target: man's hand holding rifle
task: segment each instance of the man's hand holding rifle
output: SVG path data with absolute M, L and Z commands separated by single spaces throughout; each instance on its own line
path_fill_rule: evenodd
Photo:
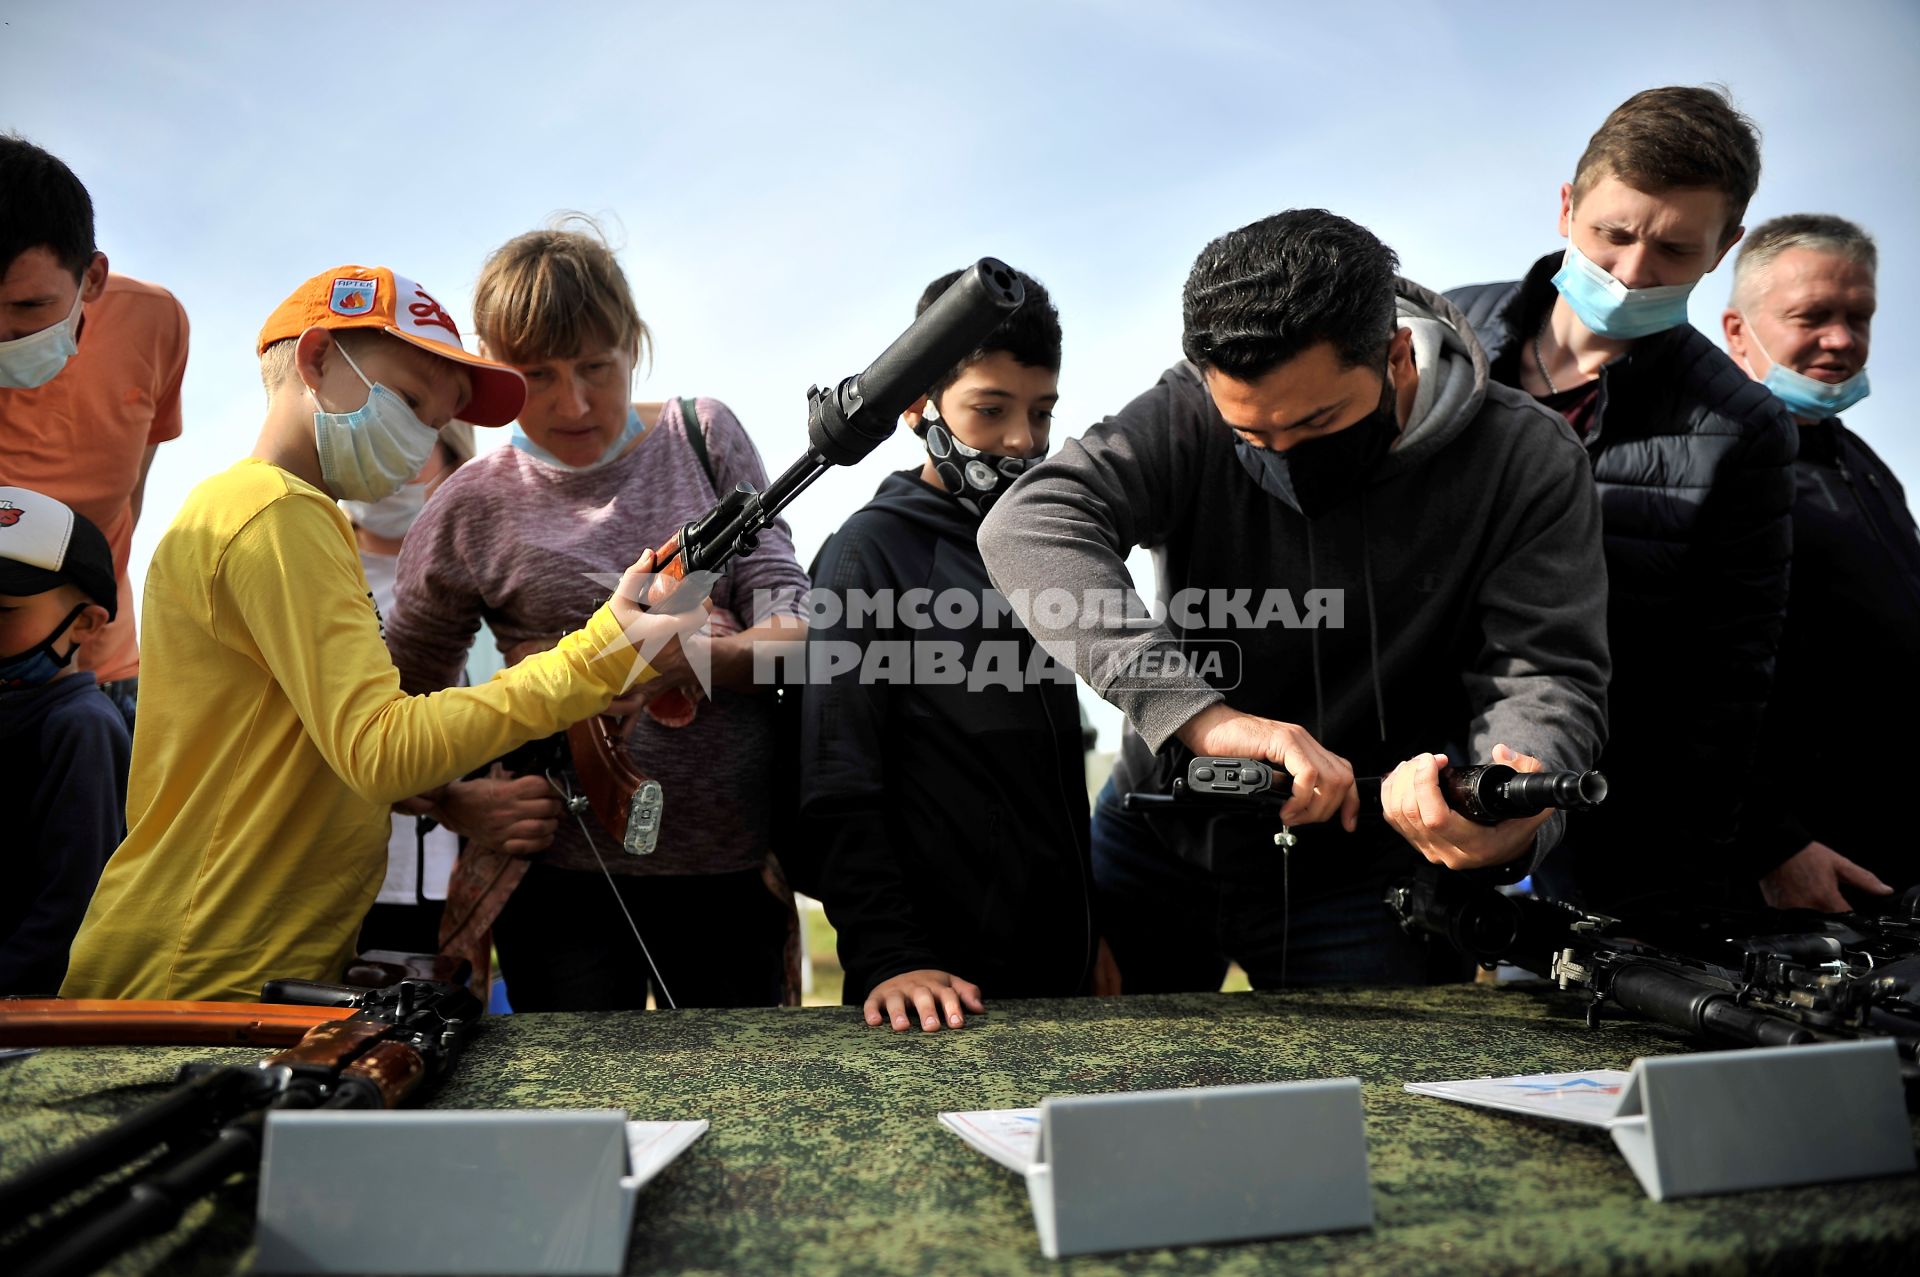
M 1239 712 L 1220 704 L 1199 713 L 1178 732 L 1180 740 L 1201 757 L 1243 757 L 1274 763 L 1292 779 L 1291 793 L 1280 811 L 1280 820 L 1289 827 L 1336 819 L 1347 832 L 1355 831 L 1370 785 L 1356 781 L 1351 764 L 1316 741 L 1303 727 Z M 1536 830 L 1551 816 L 1551 805 L 1490 824 L 1468 818 L 1452 803 L 1442 783 L 1449 765 L 1446 755 L 1425 753 L 1404 761 L 1378 782 L 1380 815 L 1427 861 L 1451 869 L 1485 868 L 1508 863 L 1525 855 L 1533 846 Z M 1502 744 L 1495 745 L 1493 763 L 1520 773 L 1544 772 L 1542 761 Z

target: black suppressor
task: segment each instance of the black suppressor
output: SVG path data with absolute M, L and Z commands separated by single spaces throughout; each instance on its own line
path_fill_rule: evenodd
M 674 542 L 659 551 L 657 560 L 663 573 L 716 572 L 735 556 L 753 550 L 759 534 L 779 512 L 831 466 L 857 464 L 892 434 L 902 413 L 935 385 L 939 378 L 974 352 L 1024 300 L 1024 289 L 1016 272 L 995 258 L 982 258 L 964 273 L 861 373 L 828 390 L 809 388 L 808 450 L 759 493 L 743 482 L 704 515 L 682 527 Z
M 1510 818 L 1529 816 L 1548 809 L 1578 810 L 1596 806 L 1606 798 L 1608 787 L 1605 777 L 1597 771 L 1521 773 L 1504 764 L 1483 764 L 1475 766 L 1443 769 L 1439 778 L 1449 804 L 1473 822 L 1491 825 Z

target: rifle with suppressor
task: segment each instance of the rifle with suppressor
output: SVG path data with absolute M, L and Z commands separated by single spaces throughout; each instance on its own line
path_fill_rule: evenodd
M 1780 1046 L 1875 1037 L 1894 1038 L 1912 1102 L 1920 1085 L 1920 886 L 1906 891 L 1884 915 L 1672 907 L 1629 919 L 1582 911 L 1560 901 L 1502 893 L 1487 883 L 1431 867 L 1389 890 L 1386 902 L 1409 932 L 1446 937 L 1467 956 L 1489 968 L 1505 961 L 1554 980 L 1560 988 L 1583 996 L 1588 1024 L 1595 1027 L 1607 1006 L 1706 1040 L 1743 1046 Z
M 191 1203 L 220 1187 L 232 1174 L 257 1168 L 268 1110 L 397 1108 L 446 1074 L 480 1018 L 483 1007 L 463 986 L 408 979 L 386 989 L 366 990 L 296 981 L 271 981 L 262 992 L 263 1003 L 294 1003 L 313 1011 L 347 1010 L 308 1029 L 297 1044 L 250 1065 L 189 1064 L 180 1071 L 175 1089 L 155 1102 L 0 1184 L 0 1271 L 14 1277 L 51 1277 L 92 1272 L 135 1242 L 171 1229 Z M 58 1003 L 50 1000 L 30 1013 L 44 1019 L 58 1018 Z M 59 1040 L 47 1029 L 38 1041 Z
M 1449 806 L 1473 822 L 1488 825 L 1550 809 L 1578 810 L 1597 806 L 1607 796 L 1607 782 L 1599 771 L 1520 772 L 1504 764 L 1483 764 L 1464 767 L 1443 767 L 1438 782 Z M 1185 777 L 1175 779 L 1168 794 L 1129 792 L 1121 798 L 1124 811 L 1177 811 L 1186 814 L 1224 814 L 1246 809 L 1278 811 L 1292 796 L 1292 777 L 1268 762 L 1246 758 L 1196 757 L 1189 763 Z M 1383 777 L 1364 777 L 1354 781 L 1363 813 L 1380 814 Z M 1278 845 L 1291 846 L 1292 834 L 1284 828 L 1275 838 Z
M 1025 299 L 1018 274 L 995 258 L 982 258 L 966 271 L 859 375 L 846 378 L 828 390 L 815 386 L 807 391 L 809 448 L 761 493 L 742 481 L 705 514 L 687 523 L 656 552 L 656 571 L 682 584 L 654 610 L 691 611 L 709 594 L 713 577 L 732 559 L 757 547 L 759 535 L 786 506 L 832 466 L 857 464 L 893 434 L 902 413 L 980 345 Z M 662 810 L 661 788 L 632 765 L 619 720 L 598 716 L 573 726 L 566 736 L 584 793 L 580 796 L 629 855 L 652 852 Z M 546 768 L 510 757 L 506 764 L 515 770 L 538 772 Z

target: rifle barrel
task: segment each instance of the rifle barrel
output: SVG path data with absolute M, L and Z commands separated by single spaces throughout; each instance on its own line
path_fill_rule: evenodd
M 127 1186 L 123 1201 L 56 1240 L 14 1272 L 17 1277 L 63 1277 L 96 1271 L 135 1242 L 162 1233 L 178 1221 L 188 1206 L 236 1172 L 258 1162 L 265 1110 L 256 1110 L 225 1125 L 211 1143 L 195 1150 L 160 1174 L 141 1178 Z
M 226 1111 L 246 1081 L 229 1070 L 217 1070 L 195 1079 L 127 1116 L 115 1124 L 51 1155 L 11 1179 L 0 1183 L 0 1221 L 19 1221 L 55 1203 L 81 1187 L 189 1131 L 204 1126 Z

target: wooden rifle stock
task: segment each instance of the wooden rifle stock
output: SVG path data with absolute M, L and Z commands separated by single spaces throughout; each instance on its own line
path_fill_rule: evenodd
M 294 1046 L 316 1027 L 353 1016 L 353 1008 L 252 1003 L 49 998 L 0 1000 L 0 1047 L 118 1045 L 235 1045 Z
M 625 840 L 633 796 L 648 777 L 635 766 L 624 744 L 627 720 L 598 715 L 569 727 L 567 736 L 576 772 L 593 813 L 618 844 Z

